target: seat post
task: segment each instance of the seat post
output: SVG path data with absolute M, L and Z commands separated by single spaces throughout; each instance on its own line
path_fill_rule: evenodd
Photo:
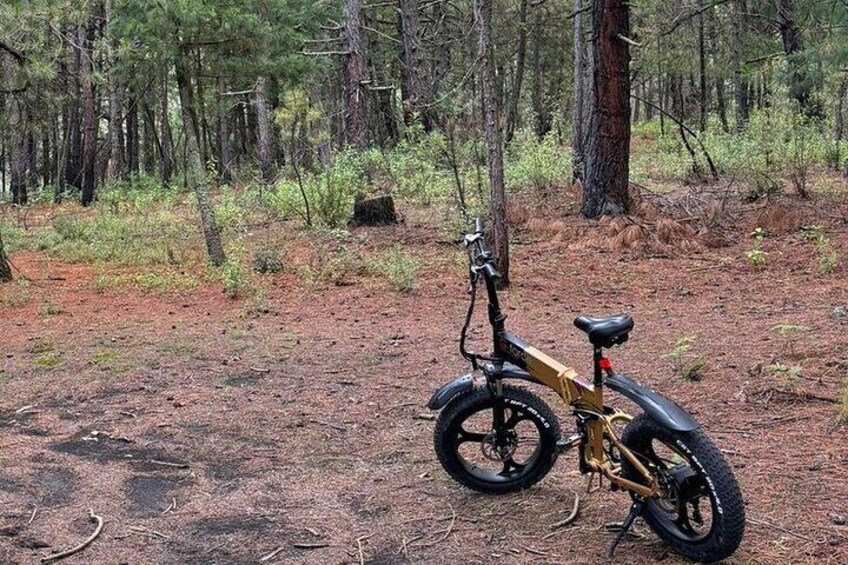
M 598 346 L 594 346 L 594 385 L 599 388 L 602 384 L 602 375 L 601 362 L 603 355 L 602 348 Z

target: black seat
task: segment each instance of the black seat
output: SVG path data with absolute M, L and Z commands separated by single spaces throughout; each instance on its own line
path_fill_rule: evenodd
M 594 346 L 607 348 L 626 342 L 634 325 L 633 319 L 630 315 L 624 314 L 620 315 L 601 318 L 594 318 L 583 316 L 578 317 L 574 321 L 575 326 L 588 334 L 589 340 Z

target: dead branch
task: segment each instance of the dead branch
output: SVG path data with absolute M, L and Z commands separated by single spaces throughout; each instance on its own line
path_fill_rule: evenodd
M 104 519 L 94 513 L 93 509 L 89 509 L 89 514 L 90 520 L 98 522 L 96 528 L 92 535 L 80 544 L 68 550 L 45 557 L 41 559 L 42 564 L 59 560 L 75 554 L 83 550 L 99 536 L 102 530 L 104 523 Z
M 38 511 L 38 507 L 36 506 L 35 506 L 31 515 L 27 523 L 26 524 L 27 526 L 31 525 L 34 520 L 36 516 Z
M 636 47 L 642 47 L 642 44 L 622 34 L 617 34 L 616 37 L 631 46 Z
M 188 469 L 190 466 L 184 463 L 178 463 L 156 460 L 150 460 L 150 463 L 156 465 L 175 468 L 182 469 Z
M 572 493 L 574 496 L 574 501 L 572 510 L 570 514 L 563 520 L 553 524 L 552 529 L 556 530 L 569 524 L 575 519 L 578 514 L 579 510 L 580 497 L 577 493 L 572 491 Z
M 308 550 L 330 547 L 329 543 L 323 542 L 325 543 L 293 543 L 293 547 L 300 549 L 310 549 Z
M 267 562 L 271 560 L 275 557 L 285 549 L 285 546 L 281 546 L 279 547 L 263 557 L 259 559 L 259 562 Z

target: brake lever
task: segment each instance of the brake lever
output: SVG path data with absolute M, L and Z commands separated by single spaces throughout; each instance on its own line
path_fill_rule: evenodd
M 477 242 L 483 235 L 479 233 L 474 234 L 467 234 L 464 236 L 463 245 L 467 248 Z

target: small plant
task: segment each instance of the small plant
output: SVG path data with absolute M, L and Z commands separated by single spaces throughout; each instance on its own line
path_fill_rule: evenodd
M 62 361 L 62 353 L 57 351 L 53 351 L 45 354 L 39 357 L 35 360 L 35 364 L 40 367 L 48 368 L 58 366 Z
M 750 235 L 755 239 L 752 248 L 745 254 L 752 266 L 756 267 L 760 267 L 764 265 L 766 260 L 766 253 L 760 249 L 765 236 L 765 232 L 761 227 L 757 227 Z
M 420 262 L 412 256 L 400 246 L 394 246 L 380 258 L 369 261 L 366 266 L 371 273 L 382 276 L 387 279 L 396 290 L 405 293 L 413 293 L 418 289 L 417 278 Z
M 848 382 L 847 380 L 843 386 L 842 392 L 840 412 L 840 419 L 842 423 L 848 424 Z
M 803 384 L 800 375 L 803 367 L 798 366 L 790 366 L 780 363 L 776 363 L 768 367 L 769 371 L 776 377 L 777 377 L 782 381 L 781 385 L 786 389 L 795 392 L 800 392 L 803 388 Z
M 772 330 L 785 340 L 785 344 L 790 356 L 795 357 L 797 353 L 797 343 L 803 334 L 809 331 L 808 327 L 799 325 L 783 324 L 773 326 Z
M 42 305 L 41 311 L 42 315 L 47 317 L 54 316 L 58 315 L 63 313 L 64 311 L 61 307 L 50 299 L 46 299 Z
M 275 249 L 261 249 L 254 252 L 252 263 L 252 270 L 257 273 L 263 274 L 268 273 L 276 273 L 280 272 L 284 269 L 283 258 L 279 252 Z
M 668 353 L 663 356 L 663 358 L 672 360 L 674 372 L 680 374 L 685 380 L 698 381 L 702 379 L 702 371 L 706 365 L 706 359 L 702 354 L 688 359 L 688 355 L 697 338 L 692 335 L 679 337 L 673 344 L 673 349 Z
M 805 240 L 814 242 L 819 260 L 819 270 L 821 274 L 829 274 L 833 272 L 838 265 L 838 258 L 837 253 L 826 236 L 822 227 L 815 225 L 801 227 L 802 235 Z
M 242 314 L 244 318 L 256 318 L 264 315 L 270 313 L 270 308 L 267 296 L 267 290 L 263 287 L 257 287 L 252 294 L 244 306 Z
M 247 274 L 239 261 L 228 261 L 221 269 L 221 276 L 224 286 L 224 291 L 228 298 L 233 299 L 238 298 L 248 285 Z

